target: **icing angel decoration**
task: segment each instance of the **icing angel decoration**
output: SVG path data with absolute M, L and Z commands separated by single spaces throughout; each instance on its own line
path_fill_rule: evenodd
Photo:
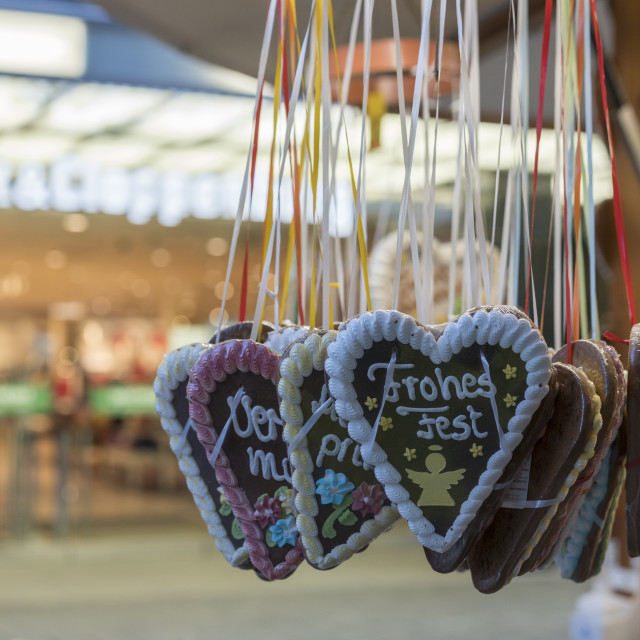
M 424 461 L 427 471 L 421 472 L 410 469 L 405 469 L 409 479 L 421 488 L 422 492 L 416 506 L 455 506 L 455 502 L 449 493 L 449 489 L 460 481 L 464 476 L 466 469 L 460 469 L 444 472 L 447 463 L 444 455 L 439 453 L 443 448 L 438 445 L 433 445 L 428 449 L 435 452 L 429 454 Z

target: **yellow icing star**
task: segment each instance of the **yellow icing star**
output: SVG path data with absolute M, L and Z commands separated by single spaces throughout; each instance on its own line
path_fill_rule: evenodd
M 217 490 L 218 491 L 220 495 L 219 496 L 221 505 L 229 504 L 222 487 L 218 487 Z
M 379 423 L 383 430 L 384 431 L 386 431 L 393 428 L 392 418 L 388 417 L 381 417 Z
M 513 367 L 507 364 L 503 372 L 504 373 L 507 380 L 517 377 L 516 376 L 517 367 Z
M 370 411 L 376 408 L 378 408 L 377 398 L 372 398 L 368 396 L 367 395 L 367 399 L 364 403 L 368 410 Z
M 415 448 L 409 449 L 408 446 L 403 454 L 407 459 L 409 461 L 410 461 L 416 458 L 416 450 Z
M 507 393 L 505 397 L 503 399 L 507 408 L 510 408 L 516 405 L 517 396 L 513 396 L 508 393 Z
M 482 445 L 478 445 L 474 443 L 469 451 L 472 455 L 474 459 L 475 458 L 479 456 L 483 456 L 483 447 Z

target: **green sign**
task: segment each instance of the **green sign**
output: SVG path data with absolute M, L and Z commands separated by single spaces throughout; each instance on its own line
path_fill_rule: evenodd
M 0 385 L 0 415 L 27 415 L 41 413 L 50 413 L 52 406 L 52 400 L 51 391 L 49 387 L 45 385 L 35 385 L 27 383 L 5 383 Z
M 110 385 L 91 390 L 89 397 L 90 407 L 93 412 L 115 416 L 150 415 L 155 414 L 155 394 L 151 385 Z

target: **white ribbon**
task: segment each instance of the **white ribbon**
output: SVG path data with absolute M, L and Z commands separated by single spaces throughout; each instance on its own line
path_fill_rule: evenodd
M 304 425 L 289 444 L 287 451 L 289 457 L 295 449 L 296 450 L 302 441 L 308 434 L 312 428 L 331 405 L 335 401 L 330 397 L 316 409 Z
M 499 440 L 501 449 L 505 448 L 504 436 L 504 432 L 501 428 L 499 418 L 497 405 L 495 399 L 495 394 L 491 394 L 490 399 L 492 409 L 494 416 L 495 421 L 498 432 Z M 482 365 L 486 375 L 489 381 L 490 386 L 492 386 L 489 364 L 482 350 L 480 356 L 481 357 Z
M 529 509 L 546 508 L 562 502 L 562 498 L 552 498 L 554 499 L 538 500 L 508 501 L 504 501 L 501 505 L 502 508 L 517 509 Z
M 380 408 L 371 432 L 369 440 L 365 443 L 363 445 L 361 449 L 365 454 L 365 458 L 369 458 L 372 454 L 373 447 L 376 439 L 379 424 L 384 408 L 389 391 L 393 382 L 393 376 L 397 355 L 395 349 L 392 353 L 387 369 Z
M 211 454 L 208 459 L 209 463 L 213 467 L 217 459 L 225 438 L 231 425 L 236 419 L 236 411 L 245 389 L 242 386 L 236 393 L 230 405 L 230 414 L 228 419 L 217 439 Z
M 224 312 L 229 284 L 245 205 L 253 150 L 253 131 L 252 131 L 250 147 L 248 152 L 240 197 L 236 214 L 230 247 L 219 320 L 216 341 L 218 343 L 224 319 Z M 263 86 L 267 59 L 274 23 L 275 11 L 277 4 L 276 0 L 271 0 L 268 12 L 260 58 L 255 102 L 253 116 L 253 130 L 258 126 L 257 119 L 257 110 L 260 93 Z
M 195 431 L 195 425 L 190 416 L 184 427 L 179 439 L 178 444 L 176 448 L 176 454 L 178 457 L 182 456 L 183 451 L 185 447 L 189 430 L 193 428 Z

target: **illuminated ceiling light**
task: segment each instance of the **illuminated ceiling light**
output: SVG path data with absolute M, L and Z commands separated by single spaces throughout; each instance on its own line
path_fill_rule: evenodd
M 27 124 L 33 120 L 39 113 L 44 104 L 50 99 L 55 89 L 55 83 L 47 80 L 4 76 L 0 80 L 0 130 L 11 130 Z
M 44 262 L 46 267 L 56 270 L 61 269 L 65 267 L 67 263 L 67 255 L 63 251 L 59 250 L 50 250 L 44 254 Z
M 132 167 L 142 164 L 156 149 L 157 145 L 148 141 L 124 135 L 110 136 L 105 135 L 94 137 L 81 143 L 74 151 L 80 158 L 100 165 Z
M 55 100 L 39 124 L 46 127 L 71 133 L 88 134 L 123 125 L 166 99 L 170 92 L 162 90 L 92 83 L 85 83 L 77 86 Z
M 153 164 L 158 170 L 168 171 L 175 170 L 193 172 L 215 171 L 219 169 L 225 169 L 230 166 L 238 167 L 238 174 L 242 171 L 246 158 L 247 151 L 246 147 L 223 144 L 212 144 L 204 147 L 168 150 L 159 153 Z
M 71 17 L 29 12 L 1 10 L 0 15 L 0 71 L 18 74 L 74 78 L 82 77 L 86 69 L 87 27 L 83 20 Z
M 221 257 L 227 254 L 228 250 L 228 242 L 224 239 L 220 237 L 213 237 L 208 240 L 206 246 L 206 250 L 208 254 L 214 257 Z
M 71 214 L 67 214 L 63 217 L 62 222 L 63 229 L 71 233 L 81 233 L 87 230 L 89 225 L 88 217 L 81 213 L 73 213 Z
M 31 131 L 33 132 L 17 133 L 0 136 L 0 157 L 13 161 L 21 162 L 49 162 L 59 157 L 69 150 L 74 141 L 67 136 L 43 131 Z
M 230 131 L 240 130 L 247 133 L 243 139 L 245 145 L 249 139 L 254 102 L 245 98 L 234 98 L 194 93 L 185 93 L 177 96 L 151 113 L 139 124 L 131 128 L 131 132 L 166 139 L 196 139 L 215 136 Z
M 152 265 L 159 268 L 163 268 L 168 266 L 171 261 L 171 255 L 170 251 L 164 248 L 157 248 L 151 252 L 151 256 L 150 257 Z

